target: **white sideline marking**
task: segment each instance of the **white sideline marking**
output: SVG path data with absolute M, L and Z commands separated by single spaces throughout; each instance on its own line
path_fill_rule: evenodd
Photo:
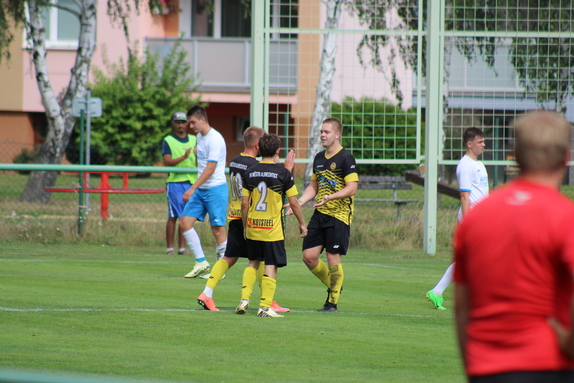
M 168 308 L 164 309 L 142 308 L 116 308 L 118 309 L 108 308 L 104 309 L 98 308 L 31 308 L 27 309 L 3 307 L 0 306 L 0 311 L 23 312 L 95 312 L 93 311 L 102 312 L 110 311 L 115 312 L 121 311 L 144 312 L 205 312 L 210 310 L 200 309 L 172 309 Z M 411 314 L 376 313 L 360 312 L 340 312 L 336 314 L 330 314 L 318 313 L 313 310 L 291 310 L 291 312 L 300 313 L 316 313 L 320 315 L 338 315 L 342 314 L 361 315 L 372 315 L 377 316 L 400 317 L 425 318 L 443 318 L 452 319 L 454 316 L 439 316 L 433 315 Z M 235 312 L 235 308 L 228 310 L 219 310 L 222 312 Z
M 107 263 L 130 264 L 174 264 L 174 262 L 162 261 L 125 261 L 103 260 L 74 260 L 52 259 L 6 259 L 0 258 L 0 262 L 60 262 L 93 263 Z M 400 266 L 394 266 L 382 264 L 368 263 L 344 263 L 348 265 L 368 266 L 372 266 L 395 269 L 411 270 L 428 271 L 435 271 L 432 269 L 425 269 Z M 189 263 L 183 259 L 182 262 Z M 297 266 L 295 265 L 289 265 L 292 266 Z
M 125 261 L 103 260 L 76 260 L 54 259 L 4 259 L 0 258 L 0 261 L 13 262 L 64 262 L 87 263 L 111 263 L 144 264 L 172 264 L 175 262 L 161 261 Z
M 382 264 L 362 263 L 345 263 L 343 264 L 361 265 L 370 266 L 374 266 L 386 268 L 396 269 L 411 270 L 428 271 L 431 269 L 426 269 L 407 267 L 394 266 Z

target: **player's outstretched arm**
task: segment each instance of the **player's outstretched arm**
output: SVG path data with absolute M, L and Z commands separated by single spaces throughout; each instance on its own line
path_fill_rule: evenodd
M 242 196 L 241 207 L 242 220 L 244 231 L 244 236 L 245 238 L 247 222 L 247 218 L 249 206 L 249 201 L 250 197 L 248 196 Z
M 301 206 L 310 201 L 314 199 L 318 191 L 318 184 L 317 180 L 311 180 L 308 187 L 307 187 L 302 195 L 298 200 Z M 290 207 L 290 203 L 283 206 L 290 209 L 286 212 L 286 215 L 290 215 L 294 213 Z
M 329 201 L 335 199 L 339 199 L 349 197 L 355 195 L 357 191 L 358 187 L 358 182 L 348 182 L 344 188 L 335 193 L 328 195 L 324 196 L 323 200 L 313 205 L 315 207 L 321 206 L 325 204 Z
M 294 150 L 290 150 L 288 153 L 284 162 L 284 167 L 292 173 L 293 171 L 294 166 L 295 162 L 295 152 Z
M 307 229 L 302 212 L 301 206 L 296 196 L 291 196 L 293 197 L 289 197 L 289 201 L 290 209 L 292 212 L 296 217 L 299 223 L 299 228 L 301 236 L 301 238 L 304 238 L 307 234 Z

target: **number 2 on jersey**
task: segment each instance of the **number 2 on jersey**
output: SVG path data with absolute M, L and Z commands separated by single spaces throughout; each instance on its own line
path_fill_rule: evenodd
M 255 209 L 257 211 L 267 211 L 267 204 L 265 201 L 268 191 L 267 186 L 265 182 L 260 182 L 257 186 L 258 192 L 259 190 L 260 196 L 259 200 L 257 203 Z

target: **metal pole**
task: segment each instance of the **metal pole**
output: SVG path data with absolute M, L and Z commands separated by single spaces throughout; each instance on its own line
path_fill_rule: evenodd
M 265 72 L 264 71 L 264 23 L 265 5 L 266 1 L 252 1 L 252 25 L 251 30 L 252 34 L 251 43 L 252 56 L 251 65 L 251 93 L 250 116 L 250 125 L 255 126 L 259 126 L 267 131 L 267 127 L 263 126 L 264 121 L 263 117 L 264 101 L 263 96 Z
M 91 162 L 90 160 L 91 154 L 90 148 L 91 146 L 91 112 L 90 108 L 91 98 L 91 90 L 88 88 L 86 96 L 85 113 L 86 119 L 86 135 L 85 139 L 86 151 L 86 155 L 85 164 L 90 166 Z M 90 206 L 90 196 L 88 193 L 85 197 L 86 202 L 85 204 L 86 208 L 86 212 L 89 212 Z M 86 178 L 89 185 L 90 179 L 90 174 L 87 172 Z
M 81 170 L 79 173 L 79 200 L 78 223 L 78 235 L 82 235 L 83 221 L 84 200 L 83 175 L 84 174 Z M 84 123 L 85 109 L 82 109 L 80 116 L 80 146 L 79 161 L 80 165 L 84 165 Z
M 437 188 L 438 176 L 439 146 L 441 132 L 442 128 L 441 113 L 443 106 L 442 84 L 443 76 L 442 58 L 444 54 L 443 18 L 444 14 L 444 0 L 427 1 L 428 10 L 427 61 L 426 125 L 425 148 L 425 178 L 424 201 L 424 232 L 423 245 L 425 254 L 432 255 L 436 254 L 437 218 L 437 204 L 438 192 Z
M 499 121 L 498 116 L 495 120 L 493 132 L 493 160 L 500 160 L 499 149 L 499 134 L 500 136 L 499 128 L 500 124 Z M 499 166 L 494 164 L 493 179 L 493 188 L 496 188 L 498 184 L 499 174 Z M 483 159 L 484 161 L 484 156 Z

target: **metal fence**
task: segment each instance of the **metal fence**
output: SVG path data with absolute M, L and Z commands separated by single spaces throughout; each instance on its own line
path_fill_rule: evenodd
M 442 208 L 456 208 L 457 201 L 437 191 L 438 181 L 455 186 L 454 167 L 463 153 L 462 133 L 468 126 L 477 126 L 485 130 L 487 147 L 484 158 L 493 186 L 505 182 L 516 173 L 511 156 L 513 139 L 509 124 L 518 114 L 540 108 L 557 110 L 574 121 L 572 76 L 574 68 L 574 5 L 567 2 L 441 0 L 424 2 L 413 0 L 386 2 L 364 0 L 351 2 L 336 0 L 285 0 L 280 3 L 282 17 L 296 18 L 297 22 L 278 24 L 271 22 L 274 0 L 252 2 L 253 35 L 251 41 L 221 39 L 240 58 L 233 72 L 198 61 L 203 55 L 197 53 L 209 48 L 221 52 L 214 41 L 193 38 L 184 42 L 196 74 L 213 90 L 228 88 L 251 90 L 251 124 L 263 126 L 284 138 L 287 147 L 297 149 L 298 162 L 308 164 L 320 146 L 318 130 L 323 119 L 330 116 L 339 117 L 344 123 L 343 143 L 357 159 L 360 176 L 405 176 L 405 171 L 416 172 L 424 163 L 429 187 L 423 191 L 418 184 L 410 181 L 411 189 L 392 190 L 385 187 L 359 190 L 358 200 L 387 200 L 377 203 L 394 211 L 396 206 L 392 200 L 407 199 L 425 201 L 407 203 L 425 215 L 426 245 L 431 244 L 437 229 L 436 214 Z M 162 220 L 162 195 L 110 195 L 109 210 L 111 217 L 124 218 L 133 213 Z M 2 215 L 27 210 L 7 206 L 16 202 L 26 177 L 11 174 L 0 185 L 13 202 L 3 197 Z M 163 186 L 162 175 L 146 177 L 129 177 L 130 186 L 158 189 Z M 90 197 L 90 215 L 101 215 L 99 195 Z M 149 40 L 149 45 L 157 52 L 163 52 L 170 41 Z M 128 200 L 136 201 L 149 198 L 150 211 L 129 205 Z M 73 185 L 77 176 L 63 174 L 57 186 Z M 52 201 L 73 200 L 73 194 L 54 193 Z M 1 143 L 2 151 L 13 150 L 14 158 L 22 150 L 13 142 L 9 148 Z M 372 209 L 371 202 L 358 202 L 357 211 Z M 90 181 L 96 188 L 100 179 L 95 174 Z M 223 66 L 226 60 L 209 60 Z M 424 251 L 434 252 L 430 245 Z

